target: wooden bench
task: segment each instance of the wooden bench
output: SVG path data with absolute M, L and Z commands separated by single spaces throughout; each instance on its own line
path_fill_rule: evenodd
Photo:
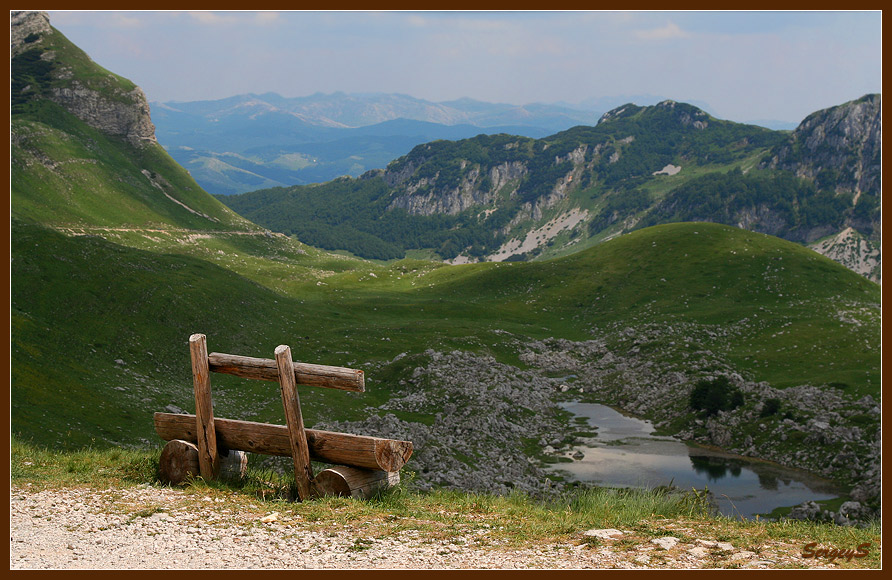
M 377 491 L 398 484 L 400 471 L 413 452 L 412 442 L 309 429 L 305 429 L 297 389 L 298 384 L 360 392 L 365 391 L 363 371 L 339 367 L 293 362 L 290 348 L 283 344 L 275 349 L 275 359 L 264 359 L 218 353 L 208 353 L 204 334 L 193 334 L 189 339 L 195 397 L 195 414 L 154 413 L 154 423 L 157 434 L 168 443 L 162 451 L 159 468 L 163 479 L 174 484 L 198 475 L 207 480 L 223 477 L 243 477 L 247 468 L 247 452 L 292 457 L 298 498 L 302 500 L 323 495 L 348 495 L 367 498 Z M 278 382 L 286 419 L 286 426 L 218 418 L 214 418 L 210 384 L 210 372 L 224 373 L 246 378 Z M 310 460 L 335 464 L 314 476 Z

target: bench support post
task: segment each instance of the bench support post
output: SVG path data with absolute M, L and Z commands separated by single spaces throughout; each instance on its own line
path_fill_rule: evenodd
M 206 339 L 205 334 L 192 334 L 189 339 L 196 407 L 197 444 L 199 452 L 199 463 L 201 476 L 208 481 L 215 479 L 219 470 L 219 460 L 217 450 L 217 440 L 214 426 L 213 407 L 210 386 L 210 380 Z
M 314 479 L 298 395 L 292 361 L 291 348 L 286 345 L 279 345 L 274 352 L 277 365 L 281 393 L 291 446 L 295 477 L 299 497 L 302 501 L 310 498 L 314 491 Z

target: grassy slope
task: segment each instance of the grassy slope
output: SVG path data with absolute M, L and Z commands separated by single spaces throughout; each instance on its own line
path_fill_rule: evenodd
M 866 328 L 840 323 L 836 312 L 853 310 L 862 305 L 880 305 L 879 287 L 806 248 L 771 237 L 715 224 L 680 224 L 650 228 L 622 237 L 598 247 L 560 260 L 531 264 L 513 269 L 493 269 L 454 290 L 492 302 L 488 306 L 519 317 L 536 310 L 556 328 L 581 325 L 605 329 L 612 323 L 668 323 L 680 321 L 727 326 L 743 324 L 744 335 L 727 351 L 732 360 L 754 373 L 754 380 L 765 380 L 777 386 L 838 381 L 858 385 L 859 393 L 876 392 L 879 384 L 879 358 L 878 307 L 860 314 L 870 325 Z M 485 292 L 485 288 L 499 288 L 500 297 Z M 836 360 L 832 371 L 820 362 Z M 529 297 L 523 295 L 524 288 L 536 288 Z
M 221 230 L 259 230 L 256 226 L 237 215 L 203 191 L 185 170 L 181 167 L 156 143 L 135 147 L 122 137 L 109 136 L 88 125 L 49 99 L 54 89 L 94 90 L 103 100 L 136 106 L 131 92 L 136 88 L 134 84 L 100 67 L 62 34 L 53 30 L 11 61 L 12 84 L 15 89 L 11 114 L 11 196 L 13 215 L 21 219 L 58 226 L 163 227 Z
M 158 145 L 135 147 L 121 139 L 104 135 L 53 103 L 41 101 L 30 112 L 13 116 L 11 131 L 14 137 L 12 152 L 12 214 L 26 220 L 63 227 L 81 226 L 179 228 L 221 230 L 256 230 L 260 229 L 233 213 L 202 190 Z M 144 170 L 164 189 L 154 186 Z
M 13 221 L 12 236 L 12 426 L 43 443 L 78 447 L 97 439 L 134 444 L 139 438 L 153 438 L 149 414 L 171 403 L 187 406 L 191 385 L 186 339 L 193 332 L 206 331 L 213 347 L 249 353 L 263 344 L 265 335 L 281 327 L 282 311 L 277 311 L 276 293 L 215 265 L 192 258 L 140 251 L 90 237 L 71 238 L 42 227 Z
M 878 312 L 860 307 L 879 303 L 879 287 L 804 248 L 770 237 L 712 224 L 677 224 L 642 230 L 570 257 L 547 262 L 448 266 L 417 260 L 378 265 L 292 248 L 282 238 L 206 238 L 192 245 L 170 242 L 170 251 L 144 251 L 88 237 L 70 238 L 37 226 L 13 222 L 13 374 L 13 429 L 42 443 L 81 445 L 91 437 L 115 441 L 152 440 L 150 413 L 172 403 L 191 410 L 190 381 L 186 339 L 193 332 L 207 333 L 211 350 L 269 357 L 277 344 L 291 344 L 296 360 L 355 367 L 373 362 L 381 373 L 369 372 L 369 392 L 362 395 L 308 389 L 305 402 L 309 419 L 335 408 L 346 418 L 385 400 L 400 368 L 382 366 L 400 353 L 458 349 L 488 352 L 516 365 L 515 352 L 491 331 L 505 330 L 526 338 L 560 337 L 581 340 L 621 325 L 685 322 L 736 326 L 740 331 L 735 339 L 698 346 L 724 353 L 749 378 L 783 386 L 845 382 L 858 394 L 879 394 Z M 281 411 L 266 385 L 217 377 L 219 415 L 280 422 Z M 863 318 L 863 326 L 841 325 L 835 313 L 843 306 Z M 75 423 L 70 409 L 83 406 L 84 417 Z M 832 357 L 833 367 L 815 362 Z M 75 431 L 69 439 L 63 424 Z

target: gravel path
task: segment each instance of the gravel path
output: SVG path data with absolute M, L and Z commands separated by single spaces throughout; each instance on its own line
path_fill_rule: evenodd
M 581 533 L 579 540 L 563 544 L 538 544 L 517 550 L 490 536 L 490 525 L 468 526 L 468 531 L 442 539 L 416 529 L 394 529 L 386 534 L 369 534 L 368 522 L 357 522 L 334 529 L 325 529 L 296 515 L 283 516 L 251 506 L 243 508 L 227 500 L 150 486 L 127 489 L 69 489 L 32 491 L 28 485 L 10 489 L 10 569 L 497 569 L 684 568 L 738 567 L 767 568 L 794 565 L 814 566 L 818 562 L 801 560 L 792 549 L 762 550 L 759 555 L 718 542 L 702 540 L 686 544 L 673 537 L 634 541 L 619 530 L 590 531 L 590 541 Z

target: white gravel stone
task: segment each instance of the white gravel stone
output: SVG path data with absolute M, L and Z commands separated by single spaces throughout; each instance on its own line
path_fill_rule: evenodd
M 660 538 L 652 539 L 650 542 L 666 550 L 668 550 L 674 547 L 678 544 L 680 540 L 675 537 L 664 537 Z
M 616 539 L 617 536 L 621 536 L 623 533 L 622 531 L 614 529 L 592 529 L 584 532 L 583 531 L 583 535 L 589 537 L 595 537 L 605 539 Z

